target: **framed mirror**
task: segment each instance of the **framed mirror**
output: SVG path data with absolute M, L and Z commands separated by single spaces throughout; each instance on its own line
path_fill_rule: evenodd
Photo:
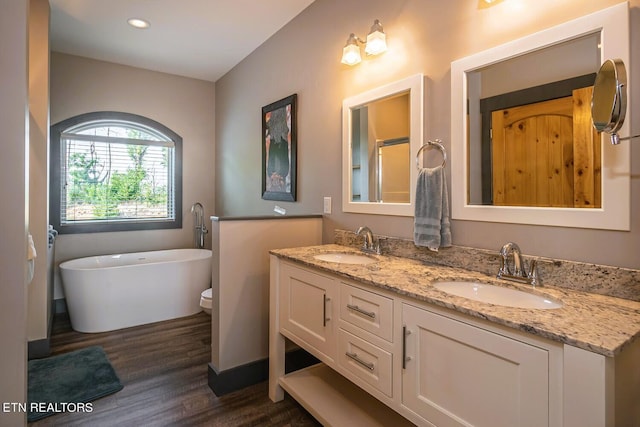
M 612 147 L 607 138 L 595 132 L 591 120 L 590 103 L 596 74 L 605 57 L 616 57 L 628 61 L 629 53 L 628 3 L 622 3 L 560 25 L 453 62 L 452 67 L 452 219 L 605 229 L 628 230 L 630 221 L 630 163 L 628 147 Z
M 417 74 L 406 78 L 345 99 L 342 107 L 343 135 L 343 198 L 342 205 L 345 212 L 408 216 L 414 216 L 415 183 L 417 175 L 415 161 L 423 136 L 423 74 Z

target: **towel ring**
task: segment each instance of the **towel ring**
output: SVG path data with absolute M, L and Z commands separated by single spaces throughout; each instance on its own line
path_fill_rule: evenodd
M 418 170 L 422 169 L 421 168 L 420 163 L 420 153 L 425 149 L 437 148 L 441 153 L 443 157 L 442 165 L 440 166 L 445 167 L 447 159 L 447 155 L 446 150 L 440 139 L 437 139 L 433 141 L 429 139 L 426 143 L 421 146 L 417 153 L 416 158 L 416 165 Z

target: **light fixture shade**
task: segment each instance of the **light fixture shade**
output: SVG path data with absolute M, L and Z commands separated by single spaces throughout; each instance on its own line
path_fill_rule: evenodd
M 379 20 L 376 19 L 368 35 L 365 49 L 365 53 L 369 55 L 376 55 L 387 51 L 386 36 L 380 23 Z
M 482 9 L 491 7 L 498 4 L 502 2 L 504 0 L 479 0 L 478 3 L 478 9 Z
M 126 21 L 129 25 L 138 29 L 145 29 L 149 27 L 150 25 L 149 21 L 139 18 L 130 18 Z
M 354 65 L 361 62 L 361 57 L 360 50 L 357 43 L 357 37 L 352 33 L 349 37 L 346 44 L 343 49 L 343 53 L 341 63 L 349 65 Z

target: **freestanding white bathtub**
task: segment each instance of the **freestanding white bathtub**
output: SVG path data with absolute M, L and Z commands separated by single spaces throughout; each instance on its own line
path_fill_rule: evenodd
M 92 333 L 108 331 L 196 314 L 200 311 L 200 293 L 211 285 L 211 251 L 203 249 L 173 249 L 167 250 L 87 257 L 67 261 L 60 264 L 61 278 L 72 327 L 75 331 Z

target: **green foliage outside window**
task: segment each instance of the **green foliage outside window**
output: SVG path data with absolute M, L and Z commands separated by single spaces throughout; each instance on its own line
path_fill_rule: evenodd
M 89 156 L 85 153 L 74 153 L 69 156 L 69 176 L 70 180 L 67 193 L 67 206 L 88 205 L 92 206 L 94 218 L 110 218 L 123 216 L 119 206 L 129 203 L 149 207 L 159 206 L 166 207 L 167 199 L 167 187 L 156 183 L 154 169 L 145 168 L 144 162 L 149 146 L 139 145 L 126 146 L 129 159 L 128 166 L 125 172 L 113 171 L 106 165 L 107 160 L 99 157 L 92 152 Z M 167 150 L 163 148 L 161 166 L 166 169 L 167 159 Z

